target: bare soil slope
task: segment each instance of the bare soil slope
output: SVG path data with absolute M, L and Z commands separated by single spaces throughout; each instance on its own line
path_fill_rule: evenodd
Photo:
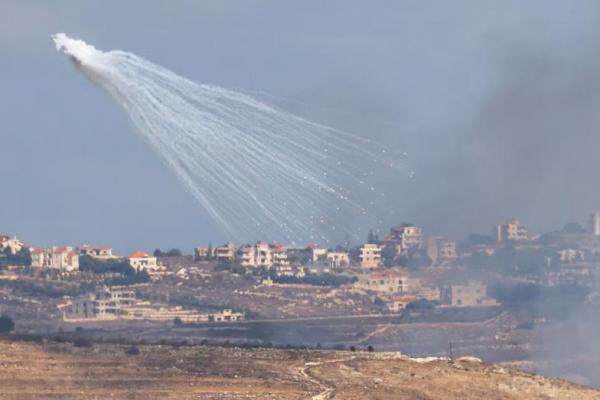
M 600 399 L 600 392 L 556 379 L 550 379 L 467 360 L 418 362 L 394 353 L 379 353 L 284 350 L 255 350 L 198 346 L 190 347 L 179 347 L 151 345 L 141 346 L 139 355 L 126 355 L 124 346 L 97 344 L 90 348 L 75 348 L 69 344 L 37 344 L 0 340 L 0 399 L 22 400 L 35 399 L 181 399 L 415 399 L 578 399 Z

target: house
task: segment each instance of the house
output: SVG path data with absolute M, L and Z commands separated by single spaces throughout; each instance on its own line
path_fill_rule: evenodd
M 215 255 L 216 249 L 211 246 L 207 247 L 198 247 L 194 249 L 194 260 L 197 261 L 201 261 L 205 260 L 214 259 Z
M 306 275 L 304 268 L 300 266 L 292 265 L 286 264 L 288 265 L 280 265 L 275 267 L 275 271 L 277 276 L 290 276 L 302 278 Z
M 316 264 L 326 259 L 326 256 L 328 252 L 328 248 L 319 248 L 316 243 L 310 243 L 307 247 L 308 251 L 309 249 L 310 259 L 311 263 Z
M 500 243 L 508 241 L 523 241 L 528 240 L 527 227 L 523 224 L 517 219 L 513 218 L 505 223 L 496 225 L 495 234 L 496 232 L 496 239 L 497 243 Z
M 427 237 L 427 255 L 432 261 L 432 265 L 437 265 L 437 266 L 450 264 L 456 261 L 457 257 L 457 246 L 455 241 L 439 236 Z
M 238 260 L 240 265 L 244 267 L 255 267 L 255 250 L 253 246 L 246 245 L 241 247 L 238 251 Z
M 221 247 L 214 248 L 214 257 L 217 262 L 233 262 L 235 259 L 235 248 L 233 243 L 229 242 Z
M 254 246 L 246 245 L 241 247 L 238 251 L 238 257 L 240 265 L 245 267 L 262 268 L 270 268 L 274 266 L 286 266 L 290 265 L 286 249 L 283 245 L 278 243 L 270 244 L 263 242 L 257 242 Z
M 79 255 L 74 251 L 72 247 L 51 247 L 46 249 L 32 249 L 30 252 L 32 261 L 30 265 L 34 268 L 45 268 L 62 272 L 71 272 L 79 270 Z
M 225 322 L 240 321 L 244 319 L 244 314 L 242 313 L 233 312 L 231 309 L 226 309 L 222 311 L 217 313 L 208 314 L 208 322 Z
M 411 249 L 421 249 L 423 246 L 423 236 L 422 229 L 419 227 L 409 223 L 404 223 L 391 228 L 390 233 L 390 237 L 397 241 L 400 247 L 401 252 L 405 252 Z
M 493 299 L 487 297 L 487 288 L 483 283 L 476 281 L 469 281 L 465 284 L 461 285 L 452 285 L 447 289 L 446 300 L 451 305 L 455 307 L 475 307 L 494 306 L 498 303 Z
M 99 259 L 106 259 L 115 258 L 112 253 L 112 247 L 108 246 L 97 246 L 83 245 L 79 247 L 78 246 L 77 251 L 80 256 L 88 256 Z
M 565 263 L 580 261 L 585 261 L 585 254 L 582 250 L 570 248 L 563 249 L 558 250 L 558 254 L 560 262 Z
M 0 252 L 4 252 L 8 248 L 12 254 L 18 253 L 25 245 L 23 242 L 15 237 L 11 237 L 7 235 L 0 235 Z
M 171 321 L 178 319 L 184 322 L 204 322 L 208 320 L 208 316 L 191 310 L 185 310 L 180 307 L 170 307 L 165 305 L 153 304 L 147 301 L 136 300 L 135 292 L 124 287 L 115 286 L 101 288 L 92 293 L 72 299 L 58 306 L 63 314 L 63 320 L 70 322 L 77 322 L 111 320 L 121 319 L 128 320 L 140 320 Z
M 289 266 L 290 264 L 287 253 L 286 248 L 282 244 L 278 243 L 273 243 L 270 247 L 272 254 L 272 265 L 277 266 Z
M 350 265 L 350 260 L 348 252 L 342 252 L 328 251 L 326 254 L 326 259 L 329 266 L 333 269 L 337 269 L 346 267 Z
M 360 276 L 355 286 L 362 289 L 383 293 L 406 293 L 410 292 L 418 281 L 409 279 L 405 274 L 395 271 L 388 271 L 374 272 L 365 276 Z
M 405 309 L 407 305 L 416 301 L 418 301 L 416 297 L 412 295 L 403 295 L 401 296 L 395 296 L 390 299 L 387 303 L 388 309 L 392 312 L 399 312 Z
M 360 250 L 360 260 L 362 268 L 377 268 L 382 264 L 381 253 L 382 248 L 377 244 L 364 244 Z
M 129 265 L 136 271 L 140 271 L 144 270 L 150 273 L 158 270 L 159 269 L 156 257 L 150 255 L 142 251 L 138 251 L 131 253 L 128 257 Z

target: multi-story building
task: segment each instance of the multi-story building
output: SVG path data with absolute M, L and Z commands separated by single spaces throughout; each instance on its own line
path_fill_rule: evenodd
M 496 225 L 496 241 L 500 243 L 508 241 L 523 241 L 528 240 L 527 227 L 523 224 L 517 219 L 513 218 L 505 223 Z
M 194 249 L 194 259 L 197 261 L 203 260 L 207 260 L 213 258 L 214 258 L 215 249 L 211 247 L 198 247 Z
M 230 242 L 222 246 L 214 249 L 214 257 L 217 262 L 233 262 L 235 259 L 235 249 L 234 244 Z
M 379 267 L 382 263 L 381 254 L 381 249 L 380 245 L 376 244 L 364 244 L 360 250 L 360 257 L 361 267 L 366 268 L 375 268 Z
M 158 270 L 159 268 L 156 257 L 150 255 L 142 251 L 136 251 L 128 256 L 129 265 L 138 272 L 144 270 L 150 273 Z
M 316 264 L 320 262 L 325 260 L 328 252 L 328 248 L 319 248 L 316 243 L 309 243 L 308 247 L 307 247 L 310 253 L 310 260 L 312 264 Z
M 302 278 L 306 275 L 306 273 L 303 267 L 294 265 L 286 264 L 288 265 L 280 265 L 275 267 L 275 271 L 277 276 L 290 276 Z
M 274 244 L 270 246 L 272 254 L 272 266 L 289 266 L 290 264 L 287 253 L 286 248 L 282 244 L 278 243 L 274 243 Z
M 99 246 L 81 245 L 77 250 L 80 256 L 88 256 L 100 259 L 107 259 L 114 258 L 112 251 L 112 247 L 108 246 Z
M 208 315 L 189 310 L 185 310 L 180 307 L 171 307 L 164 305 L 154 305 L 149 302 L 136 300 L 135 292 L 122 287 L 104 287 L 92 293 L 70 300 L 59 306 L 65 321 L 74 321 L 83 322 L 87 320 L 95 321 L 100 320 L 113 320 L 118 319 L 139 320 L 171 321 L 178 319 L 184 322 L 208 322 Z
M 560 262 L 565 263 L 569 263 L 579 261 L 585 261 L 585 254 L 582 250 L 570 248 L 558 250 L 558 254 Z
M 31 266 L 35 268 L 46 268 L 63 272 L 71 272 L 79 270 L 79 257 L 72 247 L 52 247 L 45 249 L 34 249 L 30 252 L 32 261 Z
M 361 276 L 354 286 L 365 290 L 369 290 L 381 293 L 407 293 L 414 289 L 415 284 L 404 274 L 396 271 L 383 271 L 381 272 L 374 272 L 365 276 Z
M 394 227 L 390 231 L 390 236 L 397 241 L 400 247 L 401 252 L 404 252 L 414 248 L 418 248 L 419 249 L 423 247 L 423 236 L 422 229 L 419 227 L 409 223 L 403 223 Z
M 588 232 L 593 235 L 596 236 L 600 236 L 600 211 L 597 211 L 592 214 L 591 215 L 588 222 Z
M 0 252 L 4 252 L 8 248 L 12 254 L 18 253 L 25 245 L 23 242 L 15 237 L 11 237 L 7 235 L 0 235 Z
M 326 252 L 326 259 L 329 267 L 333 269 L 337 269 L 346 267 L 350 265 L 350 260 L 348 252 Z
M 465 284 L 461 285 L 452 285 L 447 289 L 446 296 L 446 300 L 451 305 L 455 307 L 475 307 L 492 306 L 497 305 L 495 300 L 487 297 L 487 292 L 486 287 L 483 283 L 476 281 L 469 281 Z
M 399 312 L 405 309 L 407 305 L 418 300 L 414 295 L 403 295 L 401 296 L 395 296 L 390 299 L 387 303 L 388 309 L 392 312 Z
M 255 248 L 252 246 L 246 245 L 248 246 L 242 246 L 238 251 L 238 261 L 241 266 L 246 267 L 255 267 Z
M 446 265 L 456 261 L 457 257 L 457 249 L 456 242 L 452 240 L 443 237 L 436 236 L 432 237 L 427 237 L 427 253 L 428 257 L 432 259 L 432 265 Z
M 277 243 L 273 244 L 269 244 L 265 242 L 259 242 L 252 246 L 247 245 L 241 247 L 238 251 L 238 256 L 240 265 L 245 267 L 268 268 L 275 266 L 285 266 L 289 265 L 289 262 L 286 249 L 282 244 Z
M 230 309 L 226 309 L 220 312 L 208 314 L 208 321 L 213 322 L 226 322 L 239 321 L 244 319 L 244 314 L 242 313 L 234 312 Z

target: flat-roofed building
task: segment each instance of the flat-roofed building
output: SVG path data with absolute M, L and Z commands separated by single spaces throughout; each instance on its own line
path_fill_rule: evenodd
M 432 265 L 446 265 L 455 262 L 458 258 L 456 242 L 440 236 L 427 237 L 427 255 L 432 261 Z
M 526 225 L 522 224 L 518 219 L 514 218 L 503 224 L 498 224 L 496 227 L 496 241 L 500 243 L 508 241 L 523 241 L 528 240 L 528 236 L 527 229 Z
M 362 268 L 367 268 L 371 269 L 376 268 L 382 265 L 381 253 L 381 249 L 380 245 L 376 244 L 364 244 L 360 250 L 360 260 Z
M 112 247 L 108 246 L 97 246 L 83 245 L 77 248 L 78 254 L 81 256 L 88 256 L 100 259 L 107 259 L 114 258 L 112 251 Z

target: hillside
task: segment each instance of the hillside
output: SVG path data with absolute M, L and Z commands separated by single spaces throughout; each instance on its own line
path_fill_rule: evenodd
M 0 399 L 183 399 L 402 399 L 551 399 L 600 399 L 600 392 L 556 379 L 550 379 L 480 363 L 469 359 L 451 361 L 441 360 L 412 360 L 395 353 L 381 353 L 262 349 L 258 350 L 197 346 L 183 346 L 179 347 L 154 345 L 140 346 L 140 355 L 126 355 L 126 346 L 97 344 L 90 348 L 76 348 L 67 343 L 50 343 L 38 344 L 0 340 Z

